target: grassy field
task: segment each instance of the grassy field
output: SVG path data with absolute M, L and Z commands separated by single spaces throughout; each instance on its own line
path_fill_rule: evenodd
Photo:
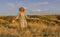
M 18 20 L 14 19 L 17 17 L 15 16 L 0 16 L 0 37 L 60 37 L 60 15 L 27 15 L 27 18 L 26 19 L 28 23 L 27 27 L 22 30 L 21 31 L 21 27 L 20 29 L 19 26 L 18 23 L 19 25 Z M 12 20 L 15 20 L 15 22 L 12 22 Z

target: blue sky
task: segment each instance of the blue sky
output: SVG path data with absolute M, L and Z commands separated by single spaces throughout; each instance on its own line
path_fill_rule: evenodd
M 60 14 L 60 0 L 0 0 L 0 15 L 17 15 L 18 13 L 18 9 L 22 6 L 27 10 L 25 11 L 27 15 L 28 14 L 41 14 L 39 15 L 44 14 Z

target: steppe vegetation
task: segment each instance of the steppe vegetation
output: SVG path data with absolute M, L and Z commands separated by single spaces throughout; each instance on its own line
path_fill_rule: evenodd
M 26 30 L 24 28 L 24 31 L 20 30 L 18 29 L 20 29 L 18 23 L 19 20 L 16 20 L 15 18 L 17 17 L 15 16 L 0 16 L 0 37 L 60 37 L 60 15 L 27 15 L 27 18 L 26 19 L 28 23 Z M 13 21 L 15 19 L 15 22 L 13 23 L 12 24 L 12 19 Z

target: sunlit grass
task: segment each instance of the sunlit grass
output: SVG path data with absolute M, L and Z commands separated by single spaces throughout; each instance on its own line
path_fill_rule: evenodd
M 34 18 L 34 19 L 27 19 L 27 22 L 28 22 L 28 26 L 27 26 L 26 30 L 24 29 L 24 31 L 23 31 L 19 28 L 19 25 L 18 25 L 18 20 L 15 20 L 15 22 L 12 22 L 13 19 L 13 17 L 15 17 L 15 16 L 12 17 L 12 16 L 7 16 L 7 17 L 0 17 L 0 19 L 2 19 L 3 21 L 0 21 L 0 37 L 60 37 L 60 21 L 58 20 L 57 15 L 53 15 L 51 16 L 51 15 L 50 16 L 48 15 L 47 16 L 37 16 L 37 15 L 35 15 L 34 16 L 33 15 L 31 16 L 29 15 L 28 18 Z M 35 18 L 38 18 L 38 19 L 35 19 Z M 6 21 L 8 21 L 7 23 Z M 10 22 L 8 23 L 8 22 Z M 5 22 L 4 21 L 5 21 Z

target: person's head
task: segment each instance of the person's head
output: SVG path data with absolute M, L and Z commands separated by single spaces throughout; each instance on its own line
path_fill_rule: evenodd
M 25 11 L 24 7 L 20 7 L 19 10 L 20 12 L 24 12 Z

